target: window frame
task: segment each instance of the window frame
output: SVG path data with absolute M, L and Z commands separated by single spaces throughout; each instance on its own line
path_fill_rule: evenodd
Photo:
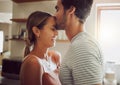
M 120 10 L 120 5 L 111 5 L 107 6 L 97 6 L 97 25 L 96 36 L 99 41 L 99 36 L 101 31 L 100 30 L 100 24 L 101 12 L 103 10 Z

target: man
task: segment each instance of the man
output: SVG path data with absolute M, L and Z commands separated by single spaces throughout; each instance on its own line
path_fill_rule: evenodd
M 55 15 L 57 19 L 57 22 L 59 29 L 64 29 L 68 38 L 71 43 L 68 51 L 67 52 L 65 57 L 63 58 L 62 63 L 60 70 L 60 79 L 62 83 L 62 85 L 102 85 L 102 69 L 103 65 L 102 54 L 98 44 L 97 41 L 84 31 L 84 24 L 86 20 L 87 17 L 89 16 L 93 0 L 58 0 L 57 3 L 56 9 L 56 13 Z

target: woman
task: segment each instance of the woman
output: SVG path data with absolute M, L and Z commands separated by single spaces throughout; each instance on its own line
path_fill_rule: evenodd
M 26 43 L 27 43 L 25 51 L 25 58 L 22 64 L 21 71 L 20 70 L 20 75 L 21 85 L 61 85 L 61 84 L 58 77 L 60 64 L 60 54 L 57 52 L 53 51 L 49 51 L 49 48 L 54 46 L 56 41 L 56 38 L 58 34 L 56 26 L 55 17 L 54 17 L 49 14 L 44 12 L 37 11 L 33 13 L 29 16 L 27 23 L 28 39 Z M 32 50 L 31 48 L 32 46 Z

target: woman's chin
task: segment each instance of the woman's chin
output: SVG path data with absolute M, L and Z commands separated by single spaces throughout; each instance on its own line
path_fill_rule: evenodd
M 50 47 L 55 47 L 55 43 L 54 43 L 50 45 L 48 46 Z

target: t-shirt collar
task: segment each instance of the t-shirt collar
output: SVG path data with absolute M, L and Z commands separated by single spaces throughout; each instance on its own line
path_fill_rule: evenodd
M 84 33 L 86 32 L 79 32 L 78 34 L 74 36 L 71 40 L 71 43 L 74 41 L 80 36 Z

